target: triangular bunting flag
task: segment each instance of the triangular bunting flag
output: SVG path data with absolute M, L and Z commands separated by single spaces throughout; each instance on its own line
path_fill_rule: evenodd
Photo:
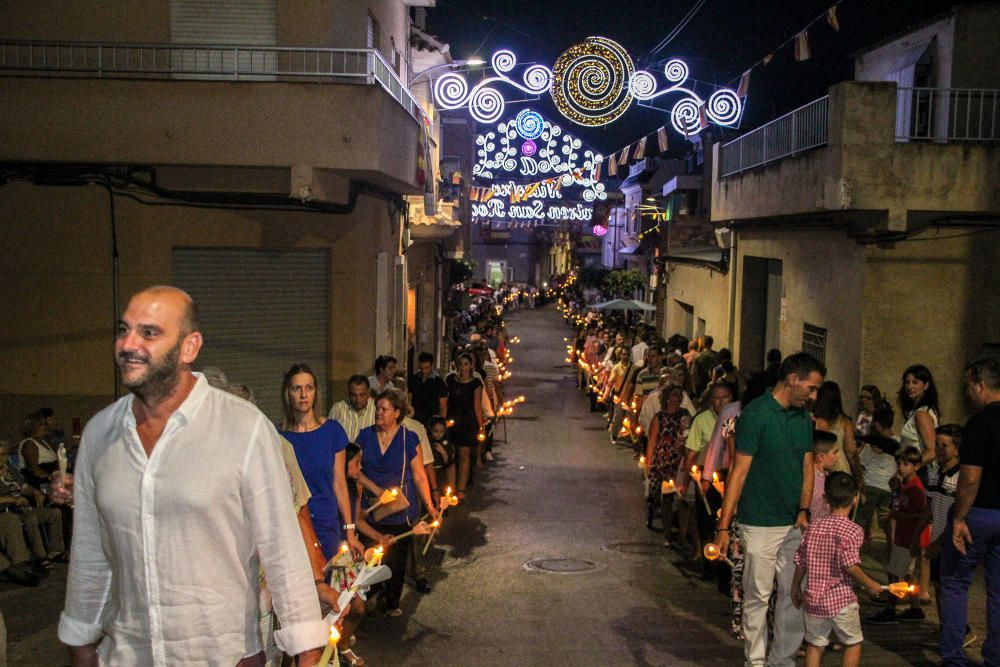
M 807 30 L 804 30 L 795 36 L 794 53 L 795 60 L 801 62 L 811 58 L 811 51 L 809 43 Z
M 636 149 L 633 155 L 634 159 L 639 160 L 643 158 L 644 156 L 647 139 L 646 137 L 642 137 L 636 145 Z
M 700 104 L 698 108 L 699 114 L 699 125 L 700 129 L 706 129 L 708 126 L 707 110 L 704 104 Z
M 747 97 L 749 85 L 750 82 L 751 70 L 747 70 L 741 75 L 737 90 L 737 96 L 742 99 Z
M 774 57 L 774 53 L 771 53 L 767 55 L 762 59 L 762 63 L 765 67 L 766 66 L 772 61 Z
M 631 147 L 626 147 L 621 153 L 618 161 L 619 165 L 623 166 L 627 165 L 629 157 L 629 152 Z
M 839 22 L 837 15 L 837 6 L 835 5 L 828 8 L 826 16 L 828 24 L 830 25 L 832 29 L 839 32 L 840 29 Z
M 470 187 L 470 200 L 474 202 L 478 202 L 479 198 L 479 188 L 475 186 Z
M 661 152 L 666 152 L 668 149 L 668 137 L 665 125 L 657 130 L 657 135 L 658 147 Z
M 616 177 L 618 172 L 617 165 L 617 161 L 614 153 L 608 158 L 608 173 L 609 177 Z
M 603 160 L 596 163 L 593 173 L 594 174 L 593 179 L 595 182 L 600 181 L 603 162 Z M 561 179 L 557 186 L 561 185 Z

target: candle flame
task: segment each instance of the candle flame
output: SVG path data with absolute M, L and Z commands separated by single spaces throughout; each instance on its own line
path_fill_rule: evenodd
M 389 491 L 394 498 L 398 496 L 399 492 L 399 490 L 398 488 L 394 488 Z
M 431 523 L 431 527 L 436 528 L 438 528 L 440 525 L 440 521 L 438 520 L 436 520 Z
M 452 493 L 452 487 L 448 486 L 446 489 L 445 495 L 449 497 Z
M 712 476 L 712 480 L 713 484 L 719 482 L 719 477 L 717 472 L 713 472 Z
M 341 636 L 338 630 L 335 625 L 331 625 L 330 632 L 330 642 L 335 643 L 339 642 Z
M 706 559 L 712 561 L 716 560 L 720 557 L 720 552 L 718 546 L 713 543 L 707 543 L 703 550 L 703 554 Z
M 636 427 L 635 432 L 637 435 L 641 435 L 643 431 L 643 429 L 641 425 Z
M 379 546 L 375 548 L 375 554 L 379 556 L 383 555 L 384 550 L 382 546 Z
M 698 467 L 697 465 L 693 465 L 691 469 L 691 474 L 694 475 L 698 473 Z
M 446 426 L 448 427 L 452 427 L 455 425 L 455 421 L 452 419 L 448 419 L 446 422 Z
M 346 553 L 348 552 L 349 548 L 348 544 L 346 542 L 342 542 L 339 548 L 340 553 Z

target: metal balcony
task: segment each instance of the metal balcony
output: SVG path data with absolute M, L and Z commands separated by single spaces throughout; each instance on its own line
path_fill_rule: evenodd
M 119 78 L 245 81 L 303 80 L 324 83 L 379 85 L 412 116 L 419 120 L 423 114 L 422 108 L 376 49 L 349 49 L 259 46 L 49 42 L 0 40 L 0 76 L 52 76 L 90 78 Z

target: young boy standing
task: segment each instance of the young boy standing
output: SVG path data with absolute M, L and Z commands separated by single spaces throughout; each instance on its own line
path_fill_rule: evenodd
M 812 523 L 803 538 L 794 558 L 796 567 L 792 587 L 792 603 L 805 611 L 806 667 L 819 667 L 832 630 L 845 646 L 841 665 L 853 667 L 860 663 L 862 636 L 858 601 L 853 589 L 853 582 L 861 583 L 873 597 L 881 594 L 881 586 L 860 568 L 860 551 L 864 538 L 864 530 L 849 518 L 858 501 L 859 486 L 852 476 L 843 472 L 832 472 L 825 479 L 825 497 L 831 513 Z M 802 591 L 802 583 L 807 574 L 806 589 Z
M 916 447 L 908 447 L 896 455 L 898 480 L 891 505 L 891 516 L 894 521 L 891 551 L 887 571 L 889 582 L 893 583 L 903 580 L 913 583 L 912 574 L 915 558 L 920 552 L 920 526 L 927 503 L 925 488 L 916 473 L 922 462 L 922 455 Z M 884 624 L 899 621 L 922 621 L 926 617 L 919 603 L 919 591 L 910 594 L 910 608 L 897 616 L 895 609 L 895 597 L 889 596 L 888 606 L 882 611 L 866 620 L 871 623 Z
M 816 429 L 813 434 L 814 476 L 813 493 L 810 505 L 810 521 L 814 522 L 822 518 L 830 513 L 830 508 L 824 496 L 825 490 L 825 481 L 829 473 L 834 470 L 840 448 L 836 445 L 837 439 L 836 434 Z

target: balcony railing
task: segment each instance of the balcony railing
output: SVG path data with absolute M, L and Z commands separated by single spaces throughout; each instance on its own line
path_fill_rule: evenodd
M 824 96 L 780 117 L 721 146 L 721 176 L 725 177 L 793 155 L 800 152 L 826 144 L 828 135 L 828 96 Z
M 1000 89 L 961 89 L 899 88 L 897 92 L 896 141 L 924 140 L 938 142 L 955 142 L 1000 141 Z
M 424 111 L 377 50 L 255 46 L 48 42 L 26 41 L 0 41 L 0 75 L 41 75 L 88 78 L 118 78 L 265 81 L 293 78 L 329 83 L 378 84 L 412 116 L 419 119 Z

